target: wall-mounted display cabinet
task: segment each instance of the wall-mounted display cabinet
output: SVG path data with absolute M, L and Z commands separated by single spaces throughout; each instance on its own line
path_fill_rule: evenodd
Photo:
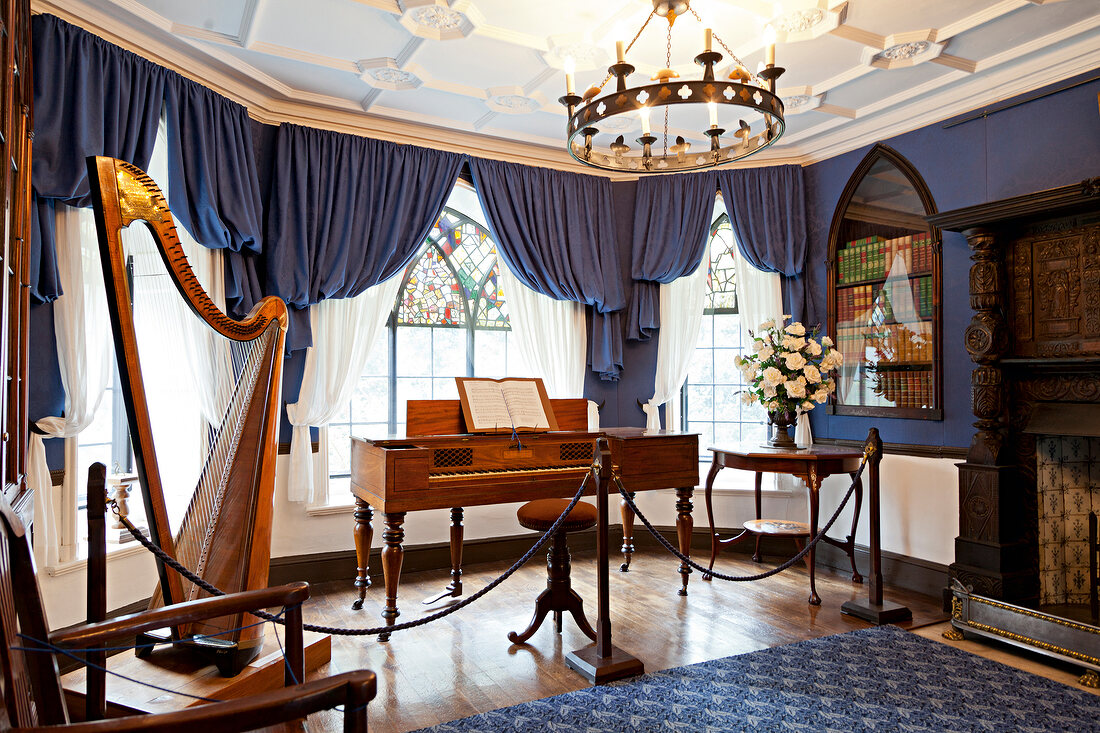
M 828 285 L 828 333 L 844 356 L 831 409 L 833 414 L 942 420 L 941 237 L 938 229 L 928 224 L 925 217 L 938 212 L 922 177 L 903 156 L 883 145 L 876 145 L 858 166 L 841 195 L 830 229 L 827 269 Z

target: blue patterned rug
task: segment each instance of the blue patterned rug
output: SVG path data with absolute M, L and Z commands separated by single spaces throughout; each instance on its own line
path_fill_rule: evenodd
M 752 730 L 817 731 L 1071 731 L 1078 733 L 1100 730 L 1100 697 L 956 649 L 889 625 L 816 639 L 654 673 L 602 687 L 593 687 L 480 714 L 423 730 L 435 733 L 490 731 L 582 731 L 586 733 L 617 733 L 623 731 L 683 731 L 698 732 Z

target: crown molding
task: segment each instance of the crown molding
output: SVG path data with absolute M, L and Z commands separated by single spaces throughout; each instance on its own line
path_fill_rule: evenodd
M 1100 63 L 1100 49 L 1096 48 L 1094 39 L 1088 39 L 1060 50 L 1055 54 L 1060 60 L 1045 66 L 1041 73 L 1021 75 L 1017 69 L 1008 68 L 998 72 L 990 72 L 980 80 L 968 75 L 943 93 L 926 97 L 921 104 L 928 111 L 919 115 L 913 115 L 912 105 L 905 105 L 877 117 L 873 121 L 848 123 L 837 135 L 817 137 L 813 150 L 804 156 L 803 165 L 813 164 L 857 149 L 877 140 L 885 140 L 910 131 L 931 125 L 991 103 L 1011 98 L 1095 69 Z M 982 89 L 995 90 L 995 94 L 983 100 L 975 95 Z

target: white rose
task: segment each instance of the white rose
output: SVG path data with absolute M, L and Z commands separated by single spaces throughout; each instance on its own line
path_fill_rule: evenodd
M 814 357 L 819 356 L 822 352 L 822 346 L 817 342 L 809 339 L 807 344 L 809 353 Z
M 805 397 L 806 391 L 804 383 L 800 383 L 797 381 L 787 381 L 783 383 L 787 394 L 792 397 L 800 398 Z
M 774 319 L 768 319 L 760 324 L 759 329 L 764 330 L 771 329 L 775 327 L 775 323 Z
M 784 321 L 788 320 L 792 318 L 792 314 L 783 314 L 781 317 L 783 321 Z
M 815 401 L 820 404 L 824 404 L 828 398 L 828 391 L 824 390 L 819 390 L 815 392 L 812 398 Z
M 789 353 L 783 356 L 787 369 L 796 370 L 802 369 L 806 364 L 806 360 L 801 353 L 794 352 L 796 353 Z
M 844 358 L 842 353 L 838 351 L 834 351 L 830 353 L 833 355 L 835 365 L 839 366 L 843 364 Z
M 833 340 L 830 337 L 826 336 L 821 339 L 821 344 L 826 347 L 832 347 L 834 344 Z
M 801 407 L 802 411 L 806 412 L 813 409 L 815 407 L 815 403 L 810 400 L 806 400 L 801 403 Z
M 781 371 L 775 367 L 769 367 L 763 370 L 762 375 L 766 386 L 773 387 L 784 381 L 784 377 Z
M 754 403 L 757 398 L 753 393 L 749 392 L 741 392 L 741 400 L 743 404 L 750 405 Z
M 765 384 L 763 388 L 763 397 L 769 400 L 777 396 L 777 388 L 775 385 L 771 385 Z
M 795 336 L 791 336 L 787 335 L 782 338 L 781 345 L 786 349 L 790 351 L 799 351 L 805 344 L 805 339 Z
M 819 383 L 821 380 L 820 370 L 812 364 L 806 364 L 803 369 L 803 373 L 807 382 L 812 383 Z
M 758 356 L 761 362 L 764 362 L 771 358 L 775 352 L 773 348 L 769 346 L 760 350 Z
M 785 328 L 786 333 L 796 336 L 805 336 L 806 330 L 802 323 L 798 322 L 793 322 Z

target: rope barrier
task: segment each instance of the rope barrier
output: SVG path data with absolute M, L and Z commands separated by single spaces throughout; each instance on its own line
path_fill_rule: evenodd
M 566 508 L 553 524 L 524 555 L 500 576 L 472 595 L 455 604 L 423 618 L 398 624 L 366 628 L 349 628 L 303 624 L 304 630 L 333 635 L 348 636 L 366 636 L 393 632 L 421 626 L 449 615 L 473 603 L 498 586 L 530 560 L 534 555 L 557 531 L 581 498 L 590 480 L 594 480 L 598 485 L 598 466 L 594 463 L 585 475 L 575 495 Z M 150 540 L 125 517 L 119 516 L 117 504 L 111 499 L 110 504 L 112 511 L 135 539 L 169 567 L 211 595 L 219 596 L 227 594 L 201 578 L 185 567 Z M 258 610 L 251 610 L 250 614 L 271 622 L 285 625 L 285 621 L 271 614 Z
M 750 582 L 765 579 L 786 570 L 801 560 L 818 544 L 835 522 L 855 490 L 857 484 L 860 480 L 866 463 L 867 455 L 865 454 L 853 482 L 831 518 L 812 540 L 797 554 L 776 568 L 752 576 L 731 576 L 716 572 L 700 565 L 674 547 L 652 524 L 640 511 L 616 474 L 614 477 L 615 483 L 624 500 L 637 517 L 641 520 L 646 528 L 663 547 L 687 565 L 703 573 L 709 577 L 732 582 Z

